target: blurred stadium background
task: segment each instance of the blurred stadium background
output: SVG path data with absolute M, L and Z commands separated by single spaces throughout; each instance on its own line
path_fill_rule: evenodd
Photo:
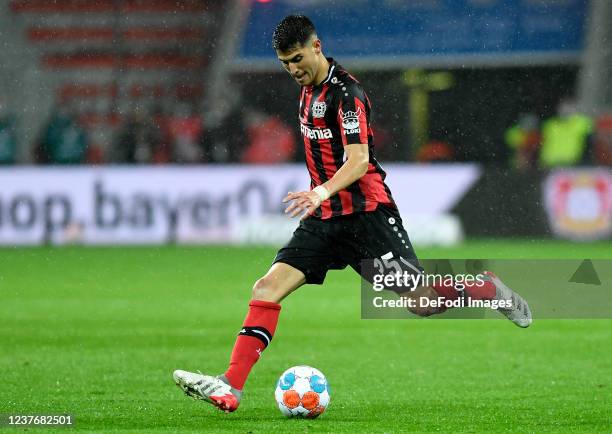
M 389 168 L 389 181 L 417 244 L 452 244 L 471 237 L 556 237 L 586 240 L 611 238 L 612 91 L 608 83 L 612 54 L 608 42 L 612 7 L 605 1 L 566 0 L 356 1 L 267 1 L 13 0 L 1 3 L 2 55 L 0 98 L 0 242 L 5 245 L 52 243 L 281 243 L 293 227 L 278 220 L 280 196 L 289 188 L 307 187 L 300 133 L 294 116 L 298 90 L 281 69 L 270 46 L 272 28 L 283 16 L 297 10 L 313 17 L 328 53 L 357 74 L 372 98 L 376 152 Z
M 609 321 L 543 321 L 522 336 L 499 322 L 359 322 L 359 279 L 350 272 L 332 273 L 328 287 L 306 289 L 286 301 L 276 346 L 259 364 L 243 412 L 222 420 L 182 399 L 167 381 L 173 368 L 223 369 L 252 282 L 266 270 L 277 248 L 289 237 L 296 223 L 283 218 L 280 200 L 287 191 L 308 186 L 297 116 L 298 88 L 280 67 L 270 46 L 273 27 L 285 15 L 298 11 L 313 18 L 327 56 L 332 56 L 361 80 L 372 101 L 375 148 L 416 248 L 422 258 L 612 258 L 612 26 L 612 2 L 603 0 L 7 0 L 0 2 L 0 336 L 0 368 L 6 383 L 0 392 L 0 413 L 74 413 L 88 430 L 130 429 L 161 430 L 200 429 L 202 417 L 211 429 L 262 431 L 289 429 L 274 411 L 271 397 L 275 376 L 292 364 L 309 363 L 322 369 L 336 386 L 330 413 L 317 422 L 324 431 L 433 431 L 494 430 L 596 432 L 609 430 L 610 377 L 609 350 L 612 346 Z M 380 366 L 408 385 L 390 395 L 371 366 Z M 363 346 L 347 344 L 347 326 Z M 460 379 L 448 367 L 464 366 Z M 371 399 L 366 403 L 357 391 L 365 390 Z

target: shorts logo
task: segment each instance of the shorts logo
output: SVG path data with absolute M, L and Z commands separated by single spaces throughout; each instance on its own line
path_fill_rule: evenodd
M 353 134 L 360 133 L 359 121 L 359 117 L 360 117 L 362 113 L 359 107 L 356 112 L 348 111 L 343 113 L 340 109 L 340 114 L 342 118 L 342 126 L 344 129 L 346 134 Z
M 316 118 L 323 118 L 325 114 L 326 110 L 327 107 L 325 102 L 320 102 L 318 101 L 313 104 L 312 109 L 313 117 Z

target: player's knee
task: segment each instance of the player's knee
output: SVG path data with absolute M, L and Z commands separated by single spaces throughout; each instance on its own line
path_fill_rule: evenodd
M 434 303 L 423 303 L 424 299 L 434 299 L 437 295 L 430 287 L 419 287 L 407 293 L 402 294 L 402 297 L 409 299 L 410 303 L 408 303 L 407 309 L 414 314 L 421 317 L 427 317 L 441 312 L 438 307 L 433 307 Z
M 252 299 L 255 300 L 272 301 L 276 302 L 278 291 L 277 285 L 275 283 L 274 279 L 267 276 L 264 276 L 256 281 L 252 289 Z
M 439 313 L 437 308 L 422 306 L 417 306 L 411 307 L 408 308 L 410 312 L 418 316 L 422 317 L 426 317 Z

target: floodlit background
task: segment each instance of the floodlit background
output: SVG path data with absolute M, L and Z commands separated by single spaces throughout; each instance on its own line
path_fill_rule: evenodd
M 576 259 L 612 259 L 612 2 L 605 0 L 0 0 L 0 379 L 0 414 L 75 414 L 78 429 L 106 432 L 121 429 L 152 431 L 213 430 L 266 432 L 317 429 L 325 431 L 570 431 L 599 432 L 609 430 L 611 321 L 607 320 L 541 320 L 525 331 L 503 321 L 361 321 L 358 277 L 351 271 L 329 273 L 326 286 L 305 287 L 284 301 L 278 335 L 254 371 L 241 411 L 226 418 L 180 396 L 169 376 L 175 368 L 217 373 L 224 369 L 254 281 L 266 271 L 278 247 L 287 241 L 297 223 L 284 217 L 281 199 L 287 191 L 309 187 L 297 114 L 299 89 L 277 61 L 270 41 L 276 23 L 290 13 L 302 12 L 314 21 L 326 55 L 334 58 L 362 82 L 373 104 L 374 151 L 382 164 L 418 255 L 423 258 Z M 333 387 L 330 411 L 308 426 L 286 422 L 274 408 L 273 387 L 277 374 L 296 364 L 310 364 L 324 371 Z M 528 295 L 531 275 L 508 283 Z

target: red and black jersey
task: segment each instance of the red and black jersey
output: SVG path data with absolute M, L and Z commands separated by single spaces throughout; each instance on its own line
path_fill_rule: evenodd
M 360 83 L 332 59 L 328 58 L 330 65 L 328 76 L 322 83 L 316 86 L 303 86 L 301 91 L 299 115 L 300 127 L 304 142 L 307 167 L 311 178 L 311 188 L 321 185 L 331 178 L 343 164 L 345 160 L 344 146 L 351 144 L 369 144 L 369 161 L 367 173 L 357 181 L 322 203 L 313 216 L 324 219 L 342 215 L 375 210 L 379 204 L 395 206 L 390 190 L 384 182 L 386 174 L 376 159 L 373 152 L 373 135 L 370 123 L 371 104 Z

